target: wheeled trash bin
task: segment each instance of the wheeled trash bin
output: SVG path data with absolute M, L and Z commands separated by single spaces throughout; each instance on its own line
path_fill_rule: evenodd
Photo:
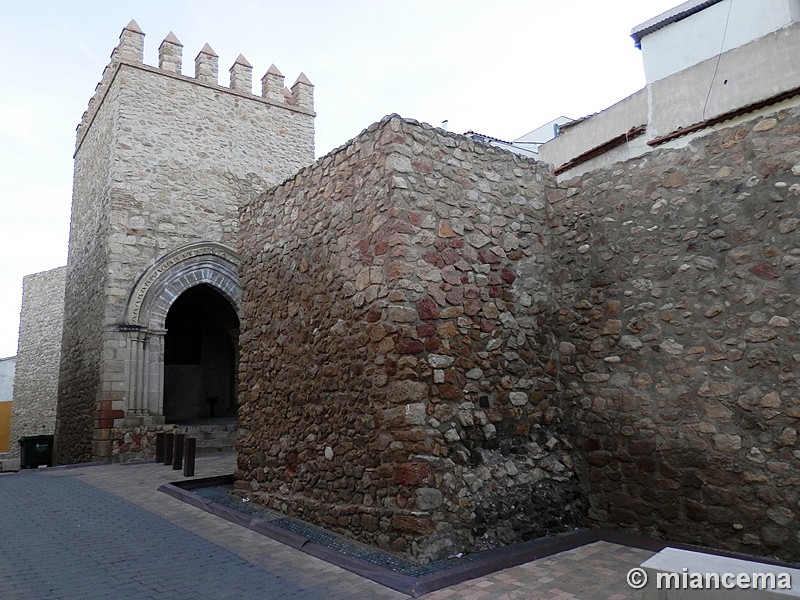
M 20 469 L 33 468 L 37 468 L 42 465 L 49 466 L 53 465 L 53 449 L 54 435 L 38 435 L 34 436 L 25 436 L 19 439 L 20 449 Z

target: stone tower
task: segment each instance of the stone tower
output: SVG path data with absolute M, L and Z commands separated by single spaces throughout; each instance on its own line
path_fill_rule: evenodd
M 158 68 L 143 64 L 144 34 L 133 20 L 125 28 L 77 130 L 74 180 L 56 430 L 56 451 L 59 463 L 109 459 L 122 451 L 134 456 L 142 450 L 140 440 L 155 428 L 175 420 L 230 415 L 235 411 L 239 297 L 236 244 L 239 205 L 247 198 L 283 180 L 313 161 L 314 140 L 313 86 L 302 73 L 290 91 L 284 87 L 284 77 L 273 64 L 263 77 L 261 95 L 252 94 L 252 67 L 241 54 L 230 69 L 230 86 L 218 83 L 218 57 L 207 43 L 195 58 L 194 76 L 182 75 L 182 43 L 170 32 L 160 46 Z

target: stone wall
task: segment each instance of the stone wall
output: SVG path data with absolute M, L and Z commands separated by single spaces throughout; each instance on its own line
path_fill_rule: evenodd
M 159 257 L 174 249 L 200 240 L 219 242 L 235 248 L 240 203 L 282 181 L 313 160 L 313 116 L 304 111 L 274 106 L 255 96 L 243 96 L 224 89 L 204 86 L 186 78 L 176 79 L 154 69 L 123 65 L 118 78 L 123 109 L 114 117 L 117 121 L 114 172 L 110 208 L 108 299 L 104 324 L 122 322 L 132 283 Z
M 243 295 L 237 488 L 258 502 L 423 560 L 530 539 L 574 526 L 582 505 L 570 447 L 561 434 L 562 412 L 555 399 L 556 367 L 544 189 L 550 175 L 533 161 L 394 116 L 372 126 L 350 143 L 247 206 L 242 212 L 240 244 Z
M 143 427 L 132 426 L 113 428 L 110 435 L 113 445 L 112 462 L 132 462 L 150 460 L 154 460 L 156 453 L 156 438 L 158 433 L 170 433 L 181 432 L 173 425 L 151 425 Z
M 19 438 L 32 435 L 49 435 L 55 433 L 57 393 L 63 321 L 63 302 L 66 268 L 62 267 L 48 271 L 29 275 L 23 277 L 23 293 L 20 322 L 17 360 L 14 378 L 13 403 L 9 457 L 19 458 Z
M 213 261 L 201 264 L 203 257 L 221 253 L 223 266 L 236 262 L 225 250 L 236 243 L 239 204 L 245 199 L 276 184 L 314 160 L 313 87 L 303 75 L 290 93 L 284 93 L 282 75 L 273 66 L 265 77 L 262 97 L 252 93 L 252 68 L 242 56 L 236 63 L 230 88 L 218 84 L 217 57 L 207 45 L 197 57 L 195 78 L 181 75 L 182 47 L 174 36 L 168 36 L 160 50 L 161 69 L 142 64 L 144 35 L 133 21 L 125 30 L 77 132 L 64 346 L 60 393 L 57 450 L 60 463 L 116 458 L 126 438 L 143 434 L 142 427 L 163 425 L 162 409 L 164 318 L 176 292 L 162 279 L 169 276 L 168 267 L 185 276 L 184 285 L 206 283 L 213 287 L 218 279 Z M 143 293 L 153 284 L 154 289 L 168 289 L 164 298 L 143 298 L 165 312 L 155 325 L 141 307 Z M 227 296 L 238 296 L 238 290 L 220 289 Z M 191 274 L 181 264 L 191 264 Z
M 104 205 L 110 192 L 112 177 L 114 120 L 110 117 L 96 119 L 84 139 L 82 150 L 75 154 L 67 275 L 65 287 L 64 330 L 60 368 L 55 447 L 55 460 L 62 464 L 91 461 L 93 453 L 92 447 L 95 406 L 101 380 L 102 344 L 105 288 L 108 275 L 107 262 L 109 215 Z M 110 115 L 116 112 L 118 105 L 118 90 L 112 90 L 104 99 L 104 109 Z
M 579 448 L 588 463 L 582 477 L 588 487 L 593 524 L 639 531 L 668 539 L 800 559 L 800 447 L 797 433 L 800 416 L 800 294 L 800 108 L 733 126 L 692 141 L 685 149 L 661 151 L 568 181 L 549 192 L 561 374 L 567 410 Z

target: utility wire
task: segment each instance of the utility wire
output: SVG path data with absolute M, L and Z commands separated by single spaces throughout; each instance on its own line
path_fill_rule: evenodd
M 706 121 L 706 111 L 714 83 L 716 79 L 726 38 L 731 12 L 734 0 L 730 0 L 726 19 L 719 51 L 718 53 L 713 75 L 709 87 L 703 108 L 701 121 Z

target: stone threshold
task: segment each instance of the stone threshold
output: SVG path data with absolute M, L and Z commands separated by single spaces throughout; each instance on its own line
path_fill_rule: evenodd
M 669 547 L 700 552 L 733 558 L 752 560 L 784 567 L 797 567 L 797 565 L 749 555 L 712 549 L 690 544 L 672 543 L 649 537 L 605 529 L 583 529 L 464 556 L 459 559 L 448 559 L 420 567 L 431 572 L 421 575 L 410 575 L 349 554 L 285 526 L 287 523 L 305 524 L 301 520 L 283 516 L 272 521 L 268 520 L 268 513 L 281 514 L 264 508 L 265 517 L 261 518 L 197 494 L 195 490 L 204 488 L 233 485 L 233 474 L 162 484 L 158 490 L 195 507 L 247 528 L 296 549 L 397 591 L 416 597 L 462 582 L 600 541 L 657 552 Z M 352 541 L 344 536 L 326 531 L 328 536 L 341 538 L 345 544 Z M 373 549 L 377 554 L 383 551 Z

